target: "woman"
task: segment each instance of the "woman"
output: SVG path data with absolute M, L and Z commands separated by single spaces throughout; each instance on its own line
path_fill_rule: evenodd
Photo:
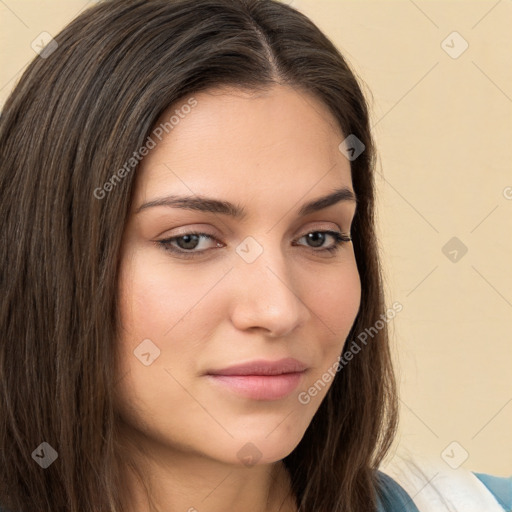
M 397 397 L 384 319 L 400 305 L 385 306 L 374 228 L 373 148 L 365 100 L 354 75 L 338 51 L 310 20 L 290 7 L 271 0 L 112 0 L 90 8 L 68 25 L 29 67 L 6 103 L 0 120 L 2 237 L 2 340 L 0 351 L 1 440 L 0 503 L 7 511 L 226 511 L 418 511 L 409 492 L 378 468 L 391 445 L 397 426 Z

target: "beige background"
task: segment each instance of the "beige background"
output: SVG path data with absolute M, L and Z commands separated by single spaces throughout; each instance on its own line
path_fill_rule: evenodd
M 395 357 L 401 380 L 402 424 L 396 444 L 467 469 L 507 476 L 512 474 L 512 268 L 511 264 L 512 244 L 512 34 L 510 27 L 512 0 L 460 1 L 397 0 L 393 1 L 285 0 L 309 15 L 343 52 L 372 92 L 373 125 L 380 155 L 378 183 L 381 247 L 386 269 L 389 303 L 400 301 L 404 309 L 392 322 Z M 36 55 L 30 45 L 43 30 L 53 35 L 94 0 L 0 0 L 0 104 L 4 102 L 28 62 Z M 454 247 L 443 248 L 452 237 L 457 237 Z M 462 256 L 461 244 L 468 248 Z M 467 42 L 468 48 L 459 55 Z

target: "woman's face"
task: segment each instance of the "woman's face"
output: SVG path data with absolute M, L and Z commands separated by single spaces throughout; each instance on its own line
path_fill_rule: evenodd
M 120 298 L 119 381 L 116 387 L 117 405 L 123 426 L 146 451 L 156 447 L 181 456 L 198 455 L 230 464 L 263 464 L 283 459 L 297 446 L 333 381 L 321 377 L 335 364 L 357 314 L 360 302 L 360 283 L 352 242 L 346 241 L 337 246 L 335 235 L 320 232 L 329 231 L 349 236 L 356 205 L 345 193 L 338 196 L 338 201 L 315 202 L 341 188 L 353 192 L 349 161 L 338 148 L 344 137 L 326 106 L 315 98 L 285 86 L 275 86 L 263 95 L 225 88 L 196 94 L 193 108 L 174 106 L 161 117 L 162 123 L 179 111 L 160 141 L 142 160 L 136 181 L 132 211 L 124 233 L 120 272 Z M 269 370 L 262 362 L 278 362 L 286 358 L 296 359 L 304 368 L 277 364 L 278 375 L 261 375 Z M 221 370 L 258 361 L 253 369 L 227 371 Z M 235 209 L 243 210 L 243 216 L 234 215 Z

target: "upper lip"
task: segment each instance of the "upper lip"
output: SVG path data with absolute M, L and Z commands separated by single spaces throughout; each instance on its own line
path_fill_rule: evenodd
M 307 369 L 307 366 L 303 363 L 293 358 L 285 358 L 276 361 L 260 360 L 256 360 L 241 364 L 234 365 L 223 369 L 215 370 L 209 370 L 206 374 L 213 375 L 236 376 L 262 375 L 264 376 L 277 375 L 289 373 L 295 373 L 302 372 Z

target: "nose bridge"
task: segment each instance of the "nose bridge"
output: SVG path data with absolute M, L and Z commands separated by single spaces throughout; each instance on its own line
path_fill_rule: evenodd
M 274 242 L 271 236 L 255 238 L 251 236 L 247 236 L 236 248 L 236 253 L 241 261 L 237 261 L 237 266 L 242 274 L 249 280 L 254 279 L 262 285 L 272 288 L 279 283 L 279 287 L 285 287 L 290 294 L 294 287 L 290 273 L 290 268 L 287 263 L 278 242 Z
M 249 236 L 237 246 L 236 251 L 239 259 L 236 263 L 235 275 L 238 282 L 237 293 L 238 298 L 233 311 L 233 322 L 240 328 L 260 327 L 271 331 L 276 335 L 282 336 L 295 328 L 307 319 L 308 311 L 293 280 L 291 269 L 288 265 L 278 243 L 271 245 L 271 237 L 267 237 L 261 242 Z

